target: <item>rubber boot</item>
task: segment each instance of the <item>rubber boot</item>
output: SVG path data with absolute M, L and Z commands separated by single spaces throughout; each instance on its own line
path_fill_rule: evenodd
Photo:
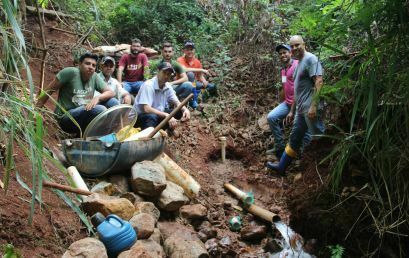
M 295 157 L 295 151 L 289 146 L 287 146 L 280 159 L 279 163 L 267 162 L 266 167 L 267 167 L 275 171 L 279 172 L 280 175 L 285 176 L 286 174 L 285 175 L 286 170 L 291 163 L 292 161 Z
M 189 103 L 190 107 L 193 107 L 191 108 L 196 109 L 198 105 L 198 96 L 200 92 L 201 91 L 194 88 L 193 91 L 194 96 L 193 97 L 190 101 Z
M 284 151 L 282 148 L 281 150 L 277 150 L 275 151 L 275 155 L 277 158 L 277 159 L 281 160 L 282 154 L 283 156 Z

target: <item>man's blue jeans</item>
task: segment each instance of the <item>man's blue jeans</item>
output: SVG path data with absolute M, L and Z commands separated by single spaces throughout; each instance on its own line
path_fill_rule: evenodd
M 215 85 L 211 83 L 208 83 L 205 89 L 209 92 L 208 93 L 213 95 L 217 93 L 217 89 Z M 197 96 L 200 92 L 200 90 L 204 88 L 204 86 L 202 82 L 198 81 L 196 81 L 196 86 L 195 88 L 197 92 Z M 194 72 L 188 72 L 187 74 L 189 82 L 192 82 L 192 84 L 195 80 L 195 76 Z
M 271 111 L 269 113 L 267 117 L 267 120 L 271 131 L 274 138 L 274 145 L 276 150 L 284 150 L 285 146 L 285 144 L 283 136 L 283 121 L 290 111 L 291 108 L 292 107 L 285 102 L 283 102 L 280 104 Z
M 173 85 L 174 87 L 174 89 L 179 100 L 182 100 L 186 98 L 189 94 L 194 93 L 194 88 L 191 82 L 185 82 L 179 85 Z
M 136 95 L 139 91 L 140 88 L 144 82 L 145 81 L 134 81 L 136 82 L 123 81 L 123 86 L 124 90 L 125 90 L 131 94 Z
M 101 113 L 109 108 L 119 104 L 118 100 L 114 98 L 109 99 L 109 100 L 102 102 L 94 107 L 92 110 L 86 111 L 84 106 L 82 106 L 68 110 L 68 112 L 80 126 L 82 133 L 83 133 L 88 125 L 92 120 L 94 118 Z M 75 133 L 79 136 L 79 129 L 71 120 L 67 115 L 64 115 L 58 122 L 62 130 L 68 133 Z
M 138 118 L 135 127 L 141 127 L 142 131 L 143 130 L 149 127 L 156 127 L 164 118 L 152 113 L 141 113 L 143 114 L 138 114 Z M 180 111 L 176 113 L 174 117 L 175 119 L 179 119 L 182 117 L 183 113 Z M 166 109 L 165 112 L 167 113 L 171 113 L 172 111 L 172 109 Z M 164 125 L 166 126 L 162 129 L 166 129 L 168 126 L 169 125 Z
M 86 130 L 85 129 L 92 120 L 94 118 L 99 114 L 108 109 L 105 106 L 101 105 L 97 105 L 91 110 L 87 111 L 85 110 L 85 106 L 81 106 L 70 110 L 68 110 L 68 112 L 72 117 L 79 125 L 81 129 L 82 133 Z M 62 130 L 68 133 L 75 133 L 79 136 L 79 129 L 67 115 L 65 115 L 59 120 L 59 124 Z
M 304 141 L 304 145 L 309 144 L 312 138 L 317 136 L 316 135 L 324 134 L 325 128 L 324 124 L 321 118 L 321 112 L 317 112 L 317 116 L 315 120 L 310 120 L 308 117 L 308 113 L 298 113 L 295 115 L 295 119 L 293 127 L 290 136 L 289 145 L 294 151 L 299 152 L 302 147 Z M 308 133 L 312 134 L 312 137 Z

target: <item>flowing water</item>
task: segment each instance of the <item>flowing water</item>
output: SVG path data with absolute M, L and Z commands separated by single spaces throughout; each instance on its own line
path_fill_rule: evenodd
M 281 233 L 283 239 L 277 240 L 276 239 L 277 243 L 284 249 L 281 252 L 270 255 L 269 258 L 310 258 L 315 257 L 303 251 L 303 240 L 301 236 L 293 231 L 290 227 L 283 223 L 284 222 L 279 221 L 274 223 L 275 228 Z

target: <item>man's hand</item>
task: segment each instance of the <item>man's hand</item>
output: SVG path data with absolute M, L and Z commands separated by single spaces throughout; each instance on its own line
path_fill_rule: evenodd
M 285 118 L 284 123 L 285 125 L 289 125 L 293 123 L 294 115 L 292 111 L 291 110 Z
M 169 123 L 169 127 L 172 129 L 174 129 L 177 125 L 177 120 L 173 117 L 167 122 Z
M 96 97 L 95 97 L 85 106 L 85 110 L 88 111 L 92 110 L 99 102 L 99 96 Z
M 206 73 L 204 74 L 210 75 L 210 72 L 208 70 L 204 69 L 203 68 L 201 72 Z
M 308 116 L 310 120 L 315 120 L 316 118 L 317 109 L 315 104 L 311 104 L 311 105 L 308 112 Z
M 183 112 L 181 120 L 182 122 L 187 121 L 190 119 L 190 112 L 186 107 Z
M 131 102 L 131 98 L 130 94 L 126 94 L 125 96 L 124 94 L 123 101 L 124 104 L 129 104 L 130 106 Z

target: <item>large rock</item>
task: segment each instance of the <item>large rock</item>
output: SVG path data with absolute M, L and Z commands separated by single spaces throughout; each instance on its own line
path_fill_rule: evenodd
M 166 189 L 162 192 L 158 200 L 158 207 L 166 211 L 170 211 L 171 212 L 176 211 L 182 206 L 190 200 L 182 193 L 184 193 L 184 189 L 172 182 L 168 181 Z
M 113 187 L 112 183 L 106 182 L 107 181 L 102 181 L 98 183 L 91 189 L 91 192 L 96 193 L 108 195 L 113 195 L 114 191 L 114 187 Z
M 144 202 L 144 200 L 141 196 L 136 194 L 132 192 L 127 192 L 120 195 L 121 198 L 125 198 L 129 200 L 129 201 L 135 205 L 136 203 L 140 202 Z
M 124 198 L 120 198 L 116 197 L 101 195 L 96 193 L 89 196 L 84 199 L 81 205 L 82 209 L 90 216 L 91 216 L 97 212 L 101 212 L 102 214 L 106 216 L 110 214 L 115 214 L 123 219 L 128 220 L 133 216 L 135 209 L 134 205 L 128 200 Z
M 109 177 L 109 181 L 112 183 L 116 193 L 122 194 L 126 193 L 130 191 L 130 187 L 128 179 L 125 176 L 121 175 L 113 175 Z
M 136 163 L 132 166 L 132 188 L 134 192 L 144 195 L 149 196 L 155 197 L 160 195 L 164 191 L 167 186 L 165 172 L 163 168 L 158 164 L 151 161 L 144 161 Z
M 159 222 L 158 226 L 162 234 L 164 241 L 164 248 L 167 255 L 172 258 L 180 257 L 184 258 L 197 257 L 209 257 L 204 245 L 198 237 L 196 232 L 189 228 L 180 224 L 173 222 Z
M 185 218 L 194 220 L 195 219 L 202 219 L 207 216 L 207 208 L 204 206 L 200 204 L 196 204 L 192 205 L 185 205 L 180 208 L 180 214 Z
M 149 214 L 145 213 L 139 213 L 141 214 L 137 214 L 131 218 L 130 222 L 134 229 L 136 230 L 138 239 L 146 239 L 150 237 L 154 231 L 155 226 L 156 222 L 155 218 Z
M 205 221 L 200 225 L 199 229 L 198 236 L 204 243 L 209 239 L 216 238 L 217 236 L 217 230 L 212 226 L 210 222 L 206 221 Z
M 162 247 L 157 243 L 150 239 L 146 239 L 148 240 L 137 240 L 137 242 L 132 246 L 130 250 L 121 253 L 118 257 L 119 258 L 133 258 L 137 257 L 144 258 L 160 258 L 165 257 L 165 254 Z
M 184 232 L 178 231 L 168 237 L 164 243 L 164 248 L 167 255 L 171 258 L 191 258 L 195 257 L 200 258 L 205 258 L 210 257 L 203 243 L 196 236 L 189 233 L 190 232 Z
M 134 215 L 141 213 L 146 213 L 152 215 L 155 219 L 156 223 L 157 222 L 160 216 L 160 212 L 158 208 L 151 202 L 137 202 L 139 203 L 135 203 L 135 213 Z
M 155 228 L 153 234 L 148 238 L 156 242 L 161 245 L 163 244 L 163 240 L 161 232 L 158 228 Z
M 241 229 L 240 234 L 241 232 L 241 238 L 244 240 L 248 241 L 252 241 L 259 240 L 267 236 L 267 227 L 263 225 L 263 226 L 254 225 L 250 225 Z
M 63 255 L 62 258 L 108 258 L 107 252 L 105 247 L 103 243 L 97 239 L 88 237 L 77 241 L 71 244 L 68 249 Z

